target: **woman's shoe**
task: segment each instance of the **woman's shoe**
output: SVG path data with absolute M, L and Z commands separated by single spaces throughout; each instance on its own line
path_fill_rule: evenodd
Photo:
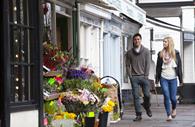
M 167 121 L 171 121 L 172 120 L 172 116 L 170 115 L 169 115 L 166 120 Z
M 172 118 L 175 118 L 176 116 L 176 109 L 172 110 Z

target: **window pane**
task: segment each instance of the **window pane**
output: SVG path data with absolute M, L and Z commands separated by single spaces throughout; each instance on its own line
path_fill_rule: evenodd
M 32 74 L 33 73 L 29 71 L 32 70 L 33 62 L 30 57 L 32 52 L 32 45 L 34 49 L 32 38 L 33 40 L 32 34 L 34 27 L 29 25 L 30 18 L 29 20 L 30 11 L 27 9 L 30 9 L 28 5 L 28 0 L 11 0 L 10 2 L 9 0 L 10 10 L 10 51 L 11 71 L 11 102 L 24 102 L 32 100 L 31 93 L 31 88 Z
M 9 5 L 10 17 L 11 15 L 10 20 L 10 22 L 17 24 L 27 24 L 27 20 L 28 22 L 27 18 L 29 10 L 28 12 L 27 8 L 28 10 L 27 6 L 28 8 L 28 0 L 10 0 Z

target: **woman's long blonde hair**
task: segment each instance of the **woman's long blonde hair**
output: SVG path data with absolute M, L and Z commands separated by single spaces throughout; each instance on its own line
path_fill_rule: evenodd
M 169 53 L 170 56 L 175 60 L 176 60 L 176 55 L 174 47 L 174 42 L 172 37 L 166 37 L 162 40 L 165 41 L 163 40 L 167 40 L 168 44 L 168 46 L 165 50 L 165 48 L 163 48 L 160 53 L 161 59 L 163 56 L 163 52 L 164 50 Z

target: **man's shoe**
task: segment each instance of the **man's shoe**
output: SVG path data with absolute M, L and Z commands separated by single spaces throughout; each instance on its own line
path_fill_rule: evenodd
M 141 121 L 142 120 L 142 116 L 136 116 L 136 118 L 132 120 L 135 121 Z
M 146 107 L 146 106 L 143 102 L 141 105 L 143 106 L 146 111 L 146 114 L 150 117 L 152 117 L 152 113 L 150 109 L 151 108 Z
M 150 117 L 152 117 L 152 113 L 149 107 L 147 110 L 146 108 L 146 114 Z

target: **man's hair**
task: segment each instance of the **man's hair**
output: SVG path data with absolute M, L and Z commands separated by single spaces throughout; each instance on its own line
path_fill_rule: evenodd
M 136 33 L 135 35 L 134 33 L 133 39 L 138 36 L 142 39 L 142 37 L 140 33 Z

